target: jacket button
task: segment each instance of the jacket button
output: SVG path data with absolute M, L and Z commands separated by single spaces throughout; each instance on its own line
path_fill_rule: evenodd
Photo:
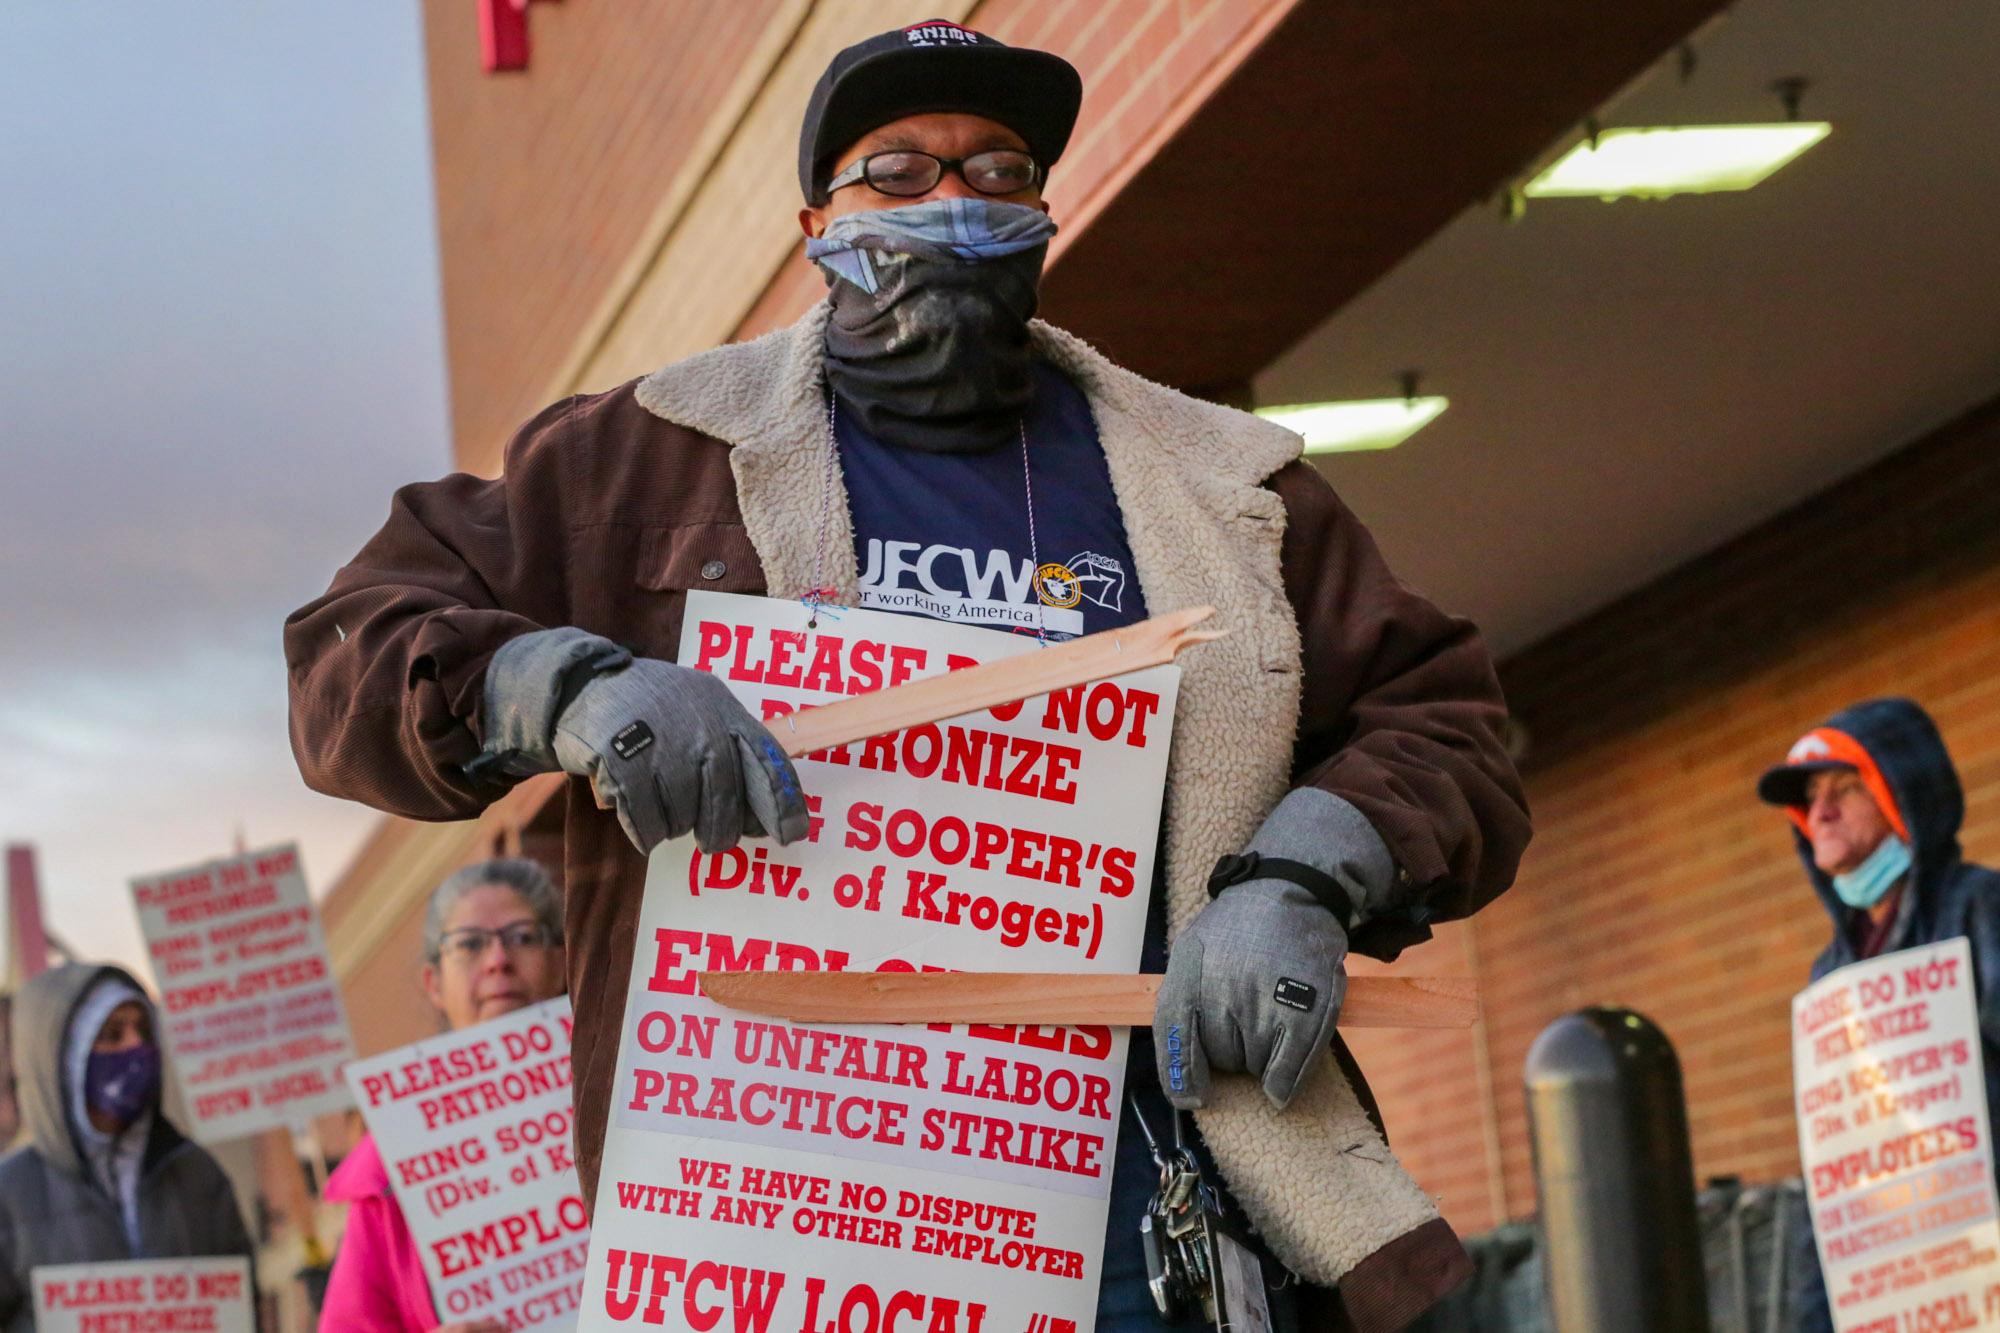
M 702 565 L 700 572 L 702 578 L 711 581 L 717 580 L 723 577 L 727 571 L 727 566 L 725 562 L 720 560 L 710 560 Z

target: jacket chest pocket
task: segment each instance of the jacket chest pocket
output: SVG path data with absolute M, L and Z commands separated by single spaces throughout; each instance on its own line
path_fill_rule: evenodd
M 678 654 L 682 620 L 688 592 L 699 590 L 761 596 L 767 589 L 761 564 L 743 526 L 731 523 L 702 523 L 641 530 L 633 553 L 636 613 L 632 627 L 612 636 L 647 655 L 674 661 Z

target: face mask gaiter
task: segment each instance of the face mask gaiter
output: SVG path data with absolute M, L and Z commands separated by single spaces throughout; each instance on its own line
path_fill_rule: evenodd
M 833 310 L 825 335 L 825 372 L 838 401 L 876 438 L 896 446 L 937 453 L 979 452 L 1014 442 L 1032 393 L 1028 323 L 1036 309 L 1040 274 L 1055 224 L 1038 208 L 984 199 L 955 198 L 842 216 L 807 243 L 807 256 L 821 268 L 832 292 Z

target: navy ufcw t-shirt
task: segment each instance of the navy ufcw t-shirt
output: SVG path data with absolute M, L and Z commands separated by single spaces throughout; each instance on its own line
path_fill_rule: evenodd
M 1025 420 L 1034 504 L 1032 546 L 1020 447 L 973 454 L 932 454 L 890 446 L 870 436 L 851 413 L 836 411 L 836 436 L 854 524 L 861 607 L 910 614 L 1034 635 L 1043 627 L 1052 642 L 1137 622 L 1147 614 L 1095 422 L 1083 394 L 1055 368 L 1036 362 L 1034 399 Z M 1137 1227 L 1159 1175 L 1129 1114 L 1121 1110 L 1099 1313 L 1100 1323 L 1153 1318 Z M 1125 1083 L 1139 1101 L 1154 1132 L 1171 1143 L 1172 1109 L 1158 1085 L 1150 1029 L 1134 1028 Z M 1167 957 L 1163 893 L 1155 882 L 1142 949 L 1142 971 L 1162 972 Z M 1210 1179 L 1221 1182 L 1203 1151 L 1203 1165 Z
M 861 607 L 928 617 L 1062 640 L 1143 620 L 1147 615 L 1103 452 L 1086 399 L 1059 371 L 1036 362 L 1034 399 L 1024 421 L 1031 475 L 1025 479 L 1019 445 L 976 454 L 933 454 L 887 445 L 870 436 L 852 413 L 836 411 L 838 449 L 854 521 Z M 1033 488 L 1032 541 L 1028 493 Z

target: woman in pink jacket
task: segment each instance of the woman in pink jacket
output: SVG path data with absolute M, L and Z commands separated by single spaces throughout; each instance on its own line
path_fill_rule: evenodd
M 424 991 L 452 1031 L 490 1020 L 563 993 L 565 976 L 559 893 L 542 867 L 525 859 L 499 859 L 469 865 L 443 882 L 432 894 L 425 921 Z M 350 1205 L 345 1229 L 328 1284 L 320 1322 L 322 1330 L 367 1333 L 502 1333 L 503 1323 L 486 1319 L 440 1325 L 419 1256 L 372 1136 L 364 1137 L 328 1180 L 327 1198 Z

